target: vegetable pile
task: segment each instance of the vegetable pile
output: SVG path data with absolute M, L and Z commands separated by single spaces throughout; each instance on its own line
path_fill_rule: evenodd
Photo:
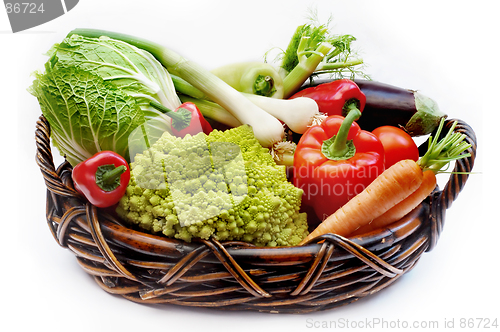
M 333 233 L 344 236 L 361 234 L 387 225 L 398 220 L 411 211 L 435 189 L 436 183 L 435 174 L 439 172 L 443 166 L 454 160 L 461 158 L 467 154 L 460 154 L 471 146 L 464 141 L 464 135 L 459 133 L 453 133 L 454 125 L 450 129 L 446 136 L 438 141 L 442 129 L 443 121 L 441 122 L 435 137 L 430 139 L 428 150 L 424 156 L 416 162 L 411 159 L 401 159 L 389 167 L 360 193 L 326 218 L 306 239 L 303 243 L 317 236 L 328 233 Z
M 342 236 L 357 236 L 398 221 L 424 200 L 436 186 L 436 175 L 455 160 L 468 156 L 464 135 L 453 133 L 453 127 L 438 141 L 446 116 L 433 100 L 416 92 L 373 81 L 362 70 L 363 59 L 356 58 L 351 45 L 356 39 L 350 35 L 333 35 L 328 26 L 313 22 L 298 27 L 287 46 L 274 63 L 265 61 L 237 62 L 209 70 L 164 46 L 144 39 L 115 32 L 89 29 L 77 29 L 51 48 L 44 72 L 37 72 L 30 92 L 38 99 L 42 113 L 50 124 L 52 142 L 72 166 L 75 189 L 92 205 L 113 210 L 122 220 L 145 231 L 184 241 L 213 238 L 222 241 L 244 241 L 259 246 L 297 246 L 325 233 L 335 233 Z M 413 137 L 433 133 L 426 154 L 420 157 Z

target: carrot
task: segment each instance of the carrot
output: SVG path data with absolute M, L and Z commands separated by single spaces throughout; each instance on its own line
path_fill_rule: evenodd
M 300 243 L 302 244 L 318 236 L 329 233 L 333 233 L 343 236 L 347 236 L 355 230 L 363 226 L 375 218 L 381 215 L 412 194 L 421 184 L 423 180 L 423 172 L 420 166 L 414 161 L 409 159 L 400 161 L 387 169 L 373 181 L 361 192 L 350 200 L 335 212 L 329 216 L 312 232 Z
M 373 230 L 381 228 L 401 219 L 421 203 L 435 189 L 437 182 L 435 173 L 431 170 L 426 170 L 423 174 L 423 178 L 422 183 L 418 189 L 405 199 L 378 217 L 373 219 L 370 223 L 363 226 L 354 231 L 350 236 L 358 235 L 369 232 Z

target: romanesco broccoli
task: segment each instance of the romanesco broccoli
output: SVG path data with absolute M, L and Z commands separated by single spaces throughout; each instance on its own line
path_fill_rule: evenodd
M 153 233 L 162 233 L 169 237 L 190 241 L 194 238 L 206 239 L 213 237 L 218 240 L 238 240 L 252 243 L 258 246 L 295 246 L 308 235 L 307 215 L 299 212 L 303 191 L 287 181 L 285 167 L 276 164 L 268 150 L 262 147 L 254 136 L 251 127 L 243 125 L 224 131 L 214 130 L 208 135 L 201 133 L 193 136 L 187 135 L 183 138 L 176 137 L 166 133 L 148 149 L 141 154 L 136 155 L 131 165 L 131 179 L 126 192 L 117 208 L 117 213 L 127 221 Z

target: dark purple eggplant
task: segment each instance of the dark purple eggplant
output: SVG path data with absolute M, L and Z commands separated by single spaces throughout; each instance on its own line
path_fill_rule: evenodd
M 385 125 L 390 125 L 404 128 L 410 135 L 415 136 L 430 134 L 439 124 L 441 118 L 446 118 L 446 115 L 440 111 L 436 102 L 416 91 L 402 88 L 380 82 L 368 80 L 355 80 L 355 82 L 366 96 L 366 104 L 361 117 L 356 122 L 365 130 L 371 131 L 378 127 Z M 321 78 L 317 78 L 312 81 L 305 84 L 303 88 L 317 85 L 331 81 L 330 79 Z

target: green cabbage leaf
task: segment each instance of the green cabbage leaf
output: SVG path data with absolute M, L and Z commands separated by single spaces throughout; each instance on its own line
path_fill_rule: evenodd
M 35 73 L 36 78 L 29 90 L 38 100 L 43 114 L 51 126 L 51 137 L 55 146 L 68 161 L 73 166 L 103 150 L 112 150 L 130 160 L 129 146 L 135 140 L 142 139 L 152 143 L 166 131 L 170 131 L 170 118 L 149 105 L 151 101 L 156 101 L 173 110 L 181 104 L 169 73 L 150 53 L 124 42 L 111 39 L 107 37 L 89 38 L 73 35 L 52 47 L 48 53 L 50 57 L 46 64 L 44 73 Z
M 75 67 L 68 67 L 55 70 L 48 70 L 44 75 L 38 75 L 32 86 L 32 91 L 37 95 L 42 113 L 50 124 L 53 143 L 73 166 L 80 162 L 89 158 L 99 151 L 106 150 L 114 151 L 128 159 L 129 136 L 132 131 L 145 123 L 145 118 L 134 98 L 124 93 L 98 76 Z

